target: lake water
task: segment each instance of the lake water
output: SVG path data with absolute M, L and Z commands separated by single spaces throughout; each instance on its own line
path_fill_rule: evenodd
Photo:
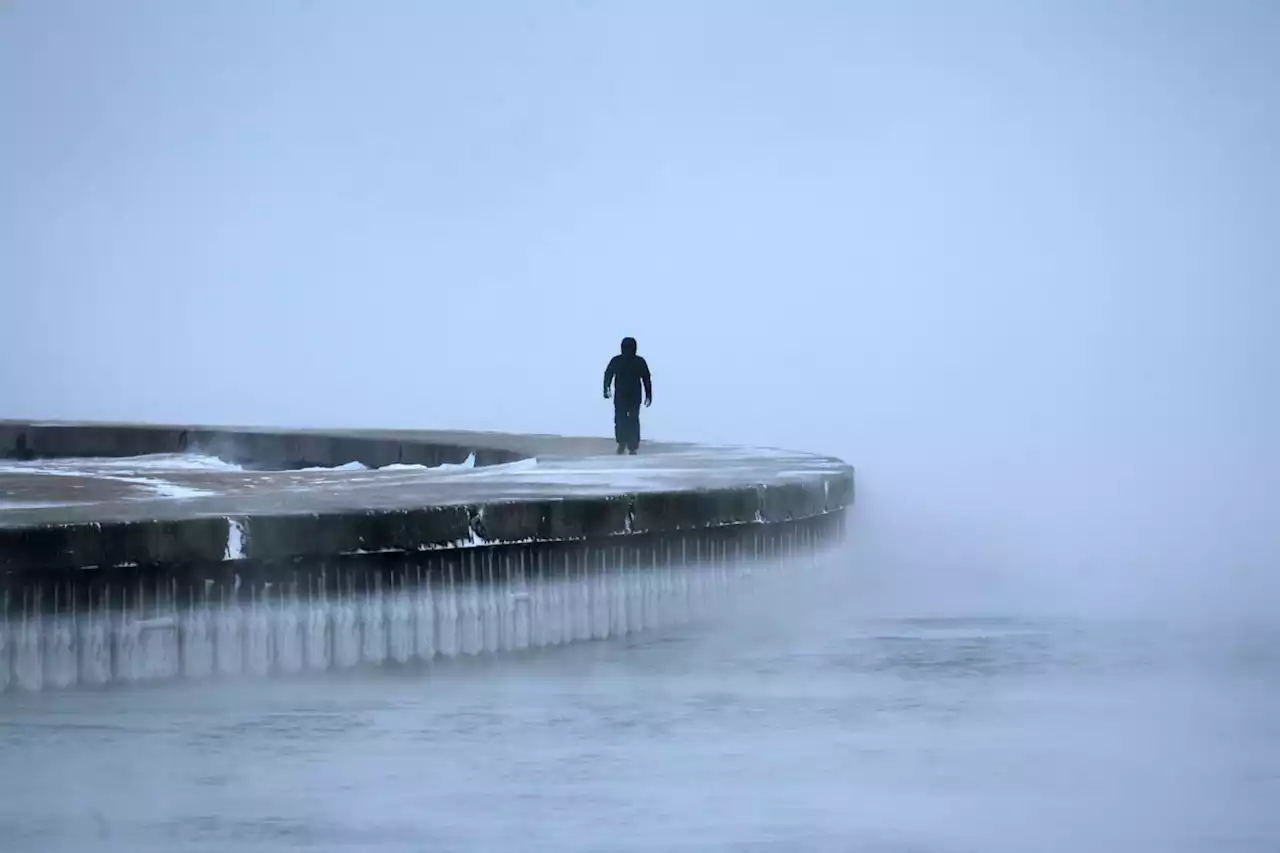
M 889 853 L 1035 853 L 1039 851 L 1280 851 L 1280 633 L 1269 623 L 1239 618 L 1172 618 L 1156 612 L 1048 616 L 1014 604 L 948 607 L 945 594 L 924 602 L 908 582 L 887 587 L 876 567 L 846 554 L 763 581 L 713 621 L 644 636 L 417 669 L 307 678 L 0 696 L 0 849 L 7 851 L 239 851 L 885 851 Z

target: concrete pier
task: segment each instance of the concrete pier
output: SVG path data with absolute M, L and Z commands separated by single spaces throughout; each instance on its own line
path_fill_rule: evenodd
M 222 427 L 0 422 L 0 690 L 224 675 L 284 673 L 512 650 L 621 635 L 695 618 L 746 573 L 839 541 L 854 494 L 853 469 L 837 459 L 787 451 L 677 444 L 646 444 L 640 457 L 616 457 L 612 441 L 499 433 L 293 430 Z

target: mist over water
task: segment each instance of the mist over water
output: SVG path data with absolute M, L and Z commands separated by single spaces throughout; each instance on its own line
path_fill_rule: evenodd
M 21 117 L 0 132 L 0 415 L 12 417 L 457 428 L 608 434 L 599 376 L 622 335 L 634 335 L 654 371 L 655 405 L 642 413 L 645 438 L 782 446 L 837 454 L 858 467 L 858 503 L 845 552 L 719 628 L 603 644 L 421 680 L 382 676 L 212 691 L 29 697 L 1 707 L 3 766 L 34 767 L 30 785 L 9 781 L 0 824 L 29 849 L 420 849 L 569 849 L 1274 850 L 1280 837 L 1268 807 L 1277 797 L 1275 605 L 1280 599 L 1276 366 L 1280 315 L 1279 13 L 1258 3 L 702 3 L 691 7 L 555 3 L 515 8 L 229 2 L 202 6 L 17 0 L 0 5 L 0 114 Z M 155 774 L 133 772 L 140 754 L 154 755 Z
M 1280 831 L 1274 811 L 1280 749 L 1273 714 L 1280 664 L 1275 626 L 1086 616 L 915 612 L 913 597 L 843 553 L 816 562 L 798 561 L 720 603 L 714 619 L 611 640 L 496 657 L 467 657 L 424 671 L 387 668 L 324 676 L 113 691 L 9 695 L 0 722 L 0 759 L 28 770 L 0 781 L 0 829 L 10 850 L 461 850 L 698 850 L 1111 851 L 1272 850 Z

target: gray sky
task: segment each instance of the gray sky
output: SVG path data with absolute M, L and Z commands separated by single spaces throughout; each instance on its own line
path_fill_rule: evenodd
M 1269 3 L 419 3 L 4 0 L 0 19 L 0 279 L 4 287 L 0 415 L 26 417 L 478 428 L 608 434 L 611 412 L 599 395 L 600 373 L 623 334 L 636 335 L 655 372 L 656 404 L 643 418 L 647 436 L 781 445 L 837 453 L 860 467 L 862 537 L 882 560 L 1015 573 L 1052 566 L 1059 580 L 1104 577 L 1147 592 L 1173 583 L 1186 595 L 1274 588 L 1280 529 L 1275 500 L 1280 243 L 1280 6 Z

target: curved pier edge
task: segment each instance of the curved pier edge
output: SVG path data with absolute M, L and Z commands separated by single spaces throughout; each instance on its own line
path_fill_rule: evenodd
M 846 511 L 854 502 L 853 469 L 839 460 L 787 451 L 647 443 L 639 457 L 615 458 L 607 440 L 456 432 L 300 431 L 235 428 L 1 422 L 0 432 L 0 610 L 0 692 L 165 680 L 319 672 L 362 665 L 430 663 L 438 659 L 551 646 L 655 630 L 699 619 L 759 570 L 783 567 L 843 539 Z M 219 457 L 217 467 L 185 468 L 169 456 L 139 463 L 133 456 L 196 453 Z
M 670 444 L 646 444 L 643 456 L 614 458 L 612 442 L 596 439 L 453 432 L 275 430 L 207 427 L 0 422 L 0 456 L 22 460 L 133 456 L 200 451 L 245 470 L 170 475 L 186 497 L 178 499 L 139 494 L 101 494 L 106 486 L 119 490 L 122 478 L 112 475 L 56 478 L 63 492 L 23 505 L 22 491 L 47 487 L 52 478 L 15 473 L 12 466 L 0 474 L 0 567 L 9 572 L 316 557 L 346 554 L 425 551 L 524 542 L 571 541 L 741 525 L 774 524 L 844 511 L 854 500 L 854 470 L 839 460 L 793 452 Z M 480 470 L 443 476 L 435 469 L 469 460 Z M 386 469 L 353 474 L 330 470 L 351 463 Z M 500 467 L 523 460 L 538 460 L 534 467 L 508 472 Z M 329 469 L 301 475 L 304 468 Z

